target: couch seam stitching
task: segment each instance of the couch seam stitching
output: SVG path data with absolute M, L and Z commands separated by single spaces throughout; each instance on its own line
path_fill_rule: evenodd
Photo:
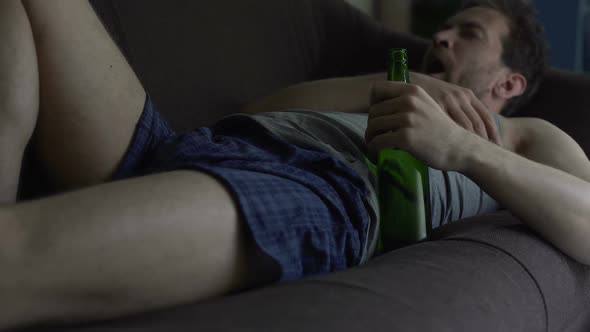
M 548 310 L 545 296 L 538 282 L 531 272 L 518 258 L 508 251 L 498 246 L 488 243 L 472 239 L 464 238 L 452 238 L 450 239 L 443 239 L 438 241 L 456 241 L 471 242 L 487 246 L 496 249 L 510 257 L 520 265 L 533 281 L 541 297 L 544 309 L 545 319 L 545 331 L 548 332 L 549 330 L 549 321 Z

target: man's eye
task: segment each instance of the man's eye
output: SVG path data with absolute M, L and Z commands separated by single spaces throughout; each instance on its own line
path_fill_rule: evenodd
M 466 29 L 468 30 L 463 30 L 461 33 L 462 36 L 467 39 L 481 39 L 481 35 L 477 32 L 471 29 Z

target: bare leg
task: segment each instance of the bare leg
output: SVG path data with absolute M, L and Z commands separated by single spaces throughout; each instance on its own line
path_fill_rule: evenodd
M 1 0 L 0 5 L 0 39 L 2 43 L 0 50 L 0 203 L 11 203 L 15 201 L 24 149 L 32 134 L 36 123 L 39 101 L 39 89 L 37 61 L 31 28 L 20 0 Z
M 38 53 L 41 91 L 40 112 L 35 140 L 42 160 L 46 163 L 46 167 L 58 185 L 64 188 L 76 188 L 101 183 L 108 179 L 123 157 L 130 142 L 145 101 L 145 92 L 135 74 L 108 34 L 87 0 L 23 0 L 33 31 Z
M 262 266 L 252 241 L 244 237 L 243 224 L 229 194 L 217 180 L 205 174 L 191 171 L 180 171 L 101 185 L 34 202 L 14 206 L 9 209 L 10 223 L 4 222 L 5 229 L 14 231 L 16 225 L 20 225 L 17 238 L 26 238 L 2 251 L 12 253 L 12 259 L 0 261 L 0 328 L 34 322 L 58 320 L 62 321 L 102 319 L 211 297 L 278 278 L 268 267 Z
M 206 298 L 270 281 L 277 277 L 263 262 L 251 239 L 247 238 L 238 210 L 231 196 L 217 180 L 200 172 L 175 172 L 100 185 L 37 201 L 0 207 L 0 329 L 39 321 L 102 319 Z M 86 0 L 22 0 L 32 25 L 39 56 L 42 101 L 37 136 L 39 145 L 51 171 L 65 187 L 78 187 L 102 182 L 108 178 L 125 153 L 146 96 L 137 79 L 100 24 Z M 19 0 L 1 0 L 18 3 L 16 14 L 22 13 Z

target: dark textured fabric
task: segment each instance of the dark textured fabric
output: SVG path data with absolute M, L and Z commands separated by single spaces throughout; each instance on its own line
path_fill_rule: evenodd
M 182 131 L 212 124 L 225 115 L 237 112 L 248 102 L 283 87 L 312 78 L 319 67 L 320 50 L 324 44 L 323 26 L 319 20 L 318 5 L 324 1 L 298 0 L 277 1 L 271 0 L 245 1 L 222 0 L 205 2 L 189 0 L 162 1 L 156 0 L 125 0 L 113 2 L 119 16 L 129 57 L 147 90 L 153 93 L 154 99 L 174 129 Z
M 359 264 L 364 253 L 369 221 L 369 215 L 363 201 L 369 192 L 362 179 L 346 164 L 326 153 L 299 148 L 280 139 L 250 118 L 229 118 L 222 120 L 210 129 L 205 127 L 180 134 L 173 132 L 161 117 L 152 101 L 148 96 L 133 139 L 124 159 L 114 176 L 114 180 L 183 169 L 202 171 L 216 177 L 223 182 L 235 198 L 250 235 L 260 250 L 278 263 L 281 281 L 297 280 L 303 277 L 345 269 Z
M 152 161 L 152 157 L 163 141 L 169 137 L 175 134 L 167 122 L 161 116 L 158 111 L 149 94 L 146 94 L 146 99 L 143 111 L 136 125 L 132 140 L 122 160 L 113 175 L 111 180 L 118 180 L 135 176 L 141 175 Z
M 587 331 L 590 312 L 590 267 L 579 264 L 542 239 L 507 212 L 495 214 L 469 219 L 444 229 L 437 233 L 435 239 L 439 239 L 475 242 L 497 248 L 508 254 L 521 265 L 525 268 L 537 286 L 544 302 L 544 312 L 539 312 L 539 319 L 545 319 L 546 331 L 561 331 L 575 324 L 587 327 L 577 331 Z M 476 228 L 473 223 L 478 223 Z
M 135 132 L 123 159 L 114 173 L 111 180 L 115 181 L 136 176 L 144 175 L 145 171 L 153 161 L 153 156 L 164 141 L 175 134 L 166 120 L 162 118 L 149 94 L 146 94 L 146 99 L 144 107 L 140 117 L 135 126 Z

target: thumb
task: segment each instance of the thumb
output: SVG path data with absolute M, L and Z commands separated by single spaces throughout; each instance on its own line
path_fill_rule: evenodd
M 399 144 L 400 140 L 400 133 L 391 131 L 374 137 L 372 141 L 368 143 L 368 156 L 371 161 L 378 162 L 380 152 L 386 149 L 401 149 Z

